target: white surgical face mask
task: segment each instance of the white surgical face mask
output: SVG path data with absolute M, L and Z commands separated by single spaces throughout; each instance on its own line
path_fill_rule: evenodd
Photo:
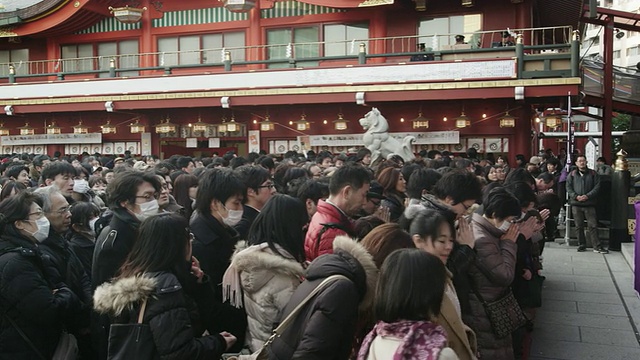
M 497 228 L 500 230 L 506 233 L 509 229 L 511 225 L 512 224 L 508 221 L 503 221 L 501 225 Z
M 30 234 L 40 243 L 41 243 L 48 238 L 50 226 L 50 223 L 48 219 L 44 216 L 40 217 L 42 218 L 35 220 L 26 220 L 29 221 L 34 221 L 36 225 L 37 229 L 34 233 Z
M 227 217 L 223 217 L 223 223 L 231 227 L 235 226 L 242 218 L 243 214 L 243 210 L 231 210 L 227 209 L 224 205 L 222 206 L 226 209 L 228 214 Z
M 98 217 L 95 218 L 89 221 L 89 224 L 90 234 L 95 237 L 96 234 L 95 229 L 95 225 L 98 219 Z
M 135 214 L 137 218 L 141 221 L 142 221 L 149 217 L 158 213 L 159 207 L 158 201 L 154 199 L 154 200 L 151 201 L 146 203 L 140 204 L 138 204 L 140 208 L 141 212 L 140 214 Z
M 75 179 L 74 182 L 73 190 L 74 192 L 84 194 L 85 192 L 86 194 L 89 189 L 89 185 L 87 180 L 83 179 Z

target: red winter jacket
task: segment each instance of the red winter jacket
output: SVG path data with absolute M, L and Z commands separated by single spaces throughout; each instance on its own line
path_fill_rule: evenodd
M 319 200 L 316 213 L 312 217 L 305 239 L 305 245 L 304 243 L 306 258 L 308 261 L 312 261 L 321 255 L 333 253 L 333 241 L 337 236 L 344 235 L 352 236 L 354 231 L 352 221 L 336 207 L 322 200 Z M 324 229 L 319 242 L 318 237 L 323 228 Z

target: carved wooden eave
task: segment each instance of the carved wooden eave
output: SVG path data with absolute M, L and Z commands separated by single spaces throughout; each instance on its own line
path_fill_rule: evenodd
M 91 0 L 45 0 L 27 8 L 0 14 L 0 18 L 12 16 L 21 20 L 12 25 L 12 29 L 2 28 L 6 31 L 0 31 L 0 37 L 18 37 L 23 36 L 42 37 L 46 37 L 69 34 L 93 25 L 105 17 L 110 15 L 108 11 L 108 6 L 118 5 L 119 0 L 103 0 L 99 1 Z

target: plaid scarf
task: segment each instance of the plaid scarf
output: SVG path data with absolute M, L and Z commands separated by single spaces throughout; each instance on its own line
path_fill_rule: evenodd
M 396 350 L 392 360 L 409 360 L 413 359 L 428 360 L 436 360 L 441 350 L 447 346 L 447 339 L 445 331 L 441 326 L 429 321 L 400 321 L 392 323 L 386 323 L 380 320 L 371 332 L 365 337 L 357 357 L 358 360 L 366 360 L 373 340 L 378 336 L 388 336 L 402 339 L 402 343 Z

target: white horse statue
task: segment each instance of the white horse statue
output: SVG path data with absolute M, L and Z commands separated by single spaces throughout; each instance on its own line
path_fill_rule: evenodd
M 373 107 L 364 117 L 359 120 L 360 124 L 366 131 L 363 137 L 363 144 L 371 151 L 372 163 L 381 158 L 386 159 L 391 155 L 398 155 L 403 158 L 406 163 L 415 158 L 412 148 L 412 143 L 416 139 L 412 136 L 406 136 L 401 142 L 388 134 L 389 126 L 387 121 L 377 108 Z

